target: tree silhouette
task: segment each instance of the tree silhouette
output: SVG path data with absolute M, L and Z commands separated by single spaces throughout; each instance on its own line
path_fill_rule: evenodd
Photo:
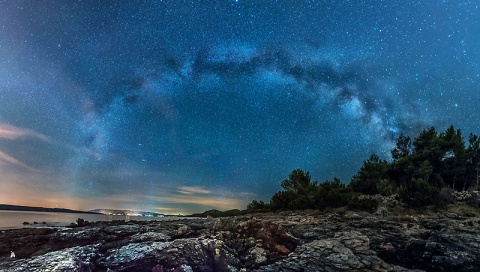
M 286 191 L 290 191 L 296 193 L 302 194 L 306 194 L 311 188 L 312 184 L 311 183 L 311 177 L 308 171 L 306 172 L 300 169 L 296 169 L 292 171 L 292 172 L 289 176 L 289 178 L 282 181 L 281 185 L 285 190 Z
M 460 130 L 450 126 L 443 132 L 438 134 L 434 127 L 426 128 L 412 141 L 410 137 L 402 134 L 395 140 L 396 146 L 391 150 L 392 162 L 386 161 L 373 153 L 363 164 L 357 174 L 353 176 L 350 184 L 346 187 L 337 177 L 332 181 L 327 181 L 320 183 L 311 181 L 310 173 L 299 169 L 293 170 L 287 178 L 280 183 L 284 190 L 276 193 L 271 199 L 270 204 L 254 201 L 249 206 L 249 210 L 258 207 L 268 207 L 272 209 L 303 209 L 347 206 L 354 209 L 374 211 L 378 204 L 375 198 L 361 197 L 362 194 L 370 195 L 379 194 L 386 195 L 399 194 L 400 199 L 411 207 L 420 207 L 433 204 L 439 207 L 444 207 L 453 201 L 452 190 L 467 190 L 475 184 L 478 190 L 480 161 L 480 136 L 470 133 L 467 148 Z
M 400 159 L 405 158 L 410 155 L 411 151 L 412 145 L 410 137 L 409 137 L 402 134 L 396 139 L 396 145 L 395 147 L 391 152 L 392 159 L 395 161 L 399 161 Z
M 368 160 L 364 162 L 361 168 L 357 174 L 353 177 L 349 185 L 354 191 L 370 195 L 374 195 L 379 193 L 378 186 L 381 180 L 385 178 L 388 167 L 388 162 L 385 160 L 381 160 L 378 155 L 372 154 Z

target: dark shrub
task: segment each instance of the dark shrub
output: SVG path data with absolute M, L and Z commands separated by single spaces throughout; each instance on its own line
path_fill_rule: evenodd
M 373 213 L 377 210 L 379 203 L 377 200 L 371 197 L 363 196 L 358 196 L 351 198 L 348 205 L 349 209 L 356 211 L 365 211 Z
M 454 191 L 454 190 L 445 187 L 440 190 L 437 201 L 436 202 L 436 206 L 443 208 L 447 206 L 448 204 L 452 204 L 455 202 Z
M 466 199 L 466 203 L 470 206 L 476 208 L 480 208 L 480 201 L 478 195 L 474 194 L 472 194 Z
M 437 200 L 439 195 L 440 189 L 420 179 L 416 179 L 414 178 L 406 187 L 402 188 L 400 193 L 402 201 L 408 205 L 413 208 L 418 208 L 423 207 L 429 205 L 435 204 Z

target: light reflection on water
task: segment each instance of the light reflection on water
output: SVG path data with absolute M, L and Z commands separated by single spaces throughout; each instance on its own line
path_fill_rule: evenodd
M 0 228 L 19 228 L 31 226 L 33 225 L 24 226 L 22 222 L 27 222 L 31 224 L 35 222 L 40 223 L 34 226 L 65 226 L 75 222 L 79 217 L 87 221 L 102 221 L 123 220 L 128 221 L 132 220 L 143 221 L 157 221 L 170 220 L 177 217 L 158 217 L 136 216 L 114 215 L 94 214 L 72 213 L 43 212 L 25 211 L 12 211 L 0 210 Z M 44 221 L 47 224 L 43 224 Z

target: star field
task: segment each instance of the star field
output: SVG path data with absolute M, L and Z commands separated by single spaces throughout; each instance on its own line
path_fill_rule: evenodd
M 395 137 L 401 134 L 416 136 L 422 129 L 432 126 L 442 130 L 451 124 L 465 132 L 480 133 L 478 113 L 480 102 L 480 1 L 404 1 L 396 3 L 379 0 L 349 1 L 255 1 L 251 0 L 193 1 L 0 1 L 0 178 L 2 203 L 81 209 L 108 208 L 148 210 L 166 213 L 192 213 L 214 208 L 221 209 L 245 208 L 252 199 L 267 201 L 280 187 L 280 183 L 295 167 L 310 171 L 313 178 L 321 181 L 338 177 L 346 184 L 372 152 L 388 160 Z

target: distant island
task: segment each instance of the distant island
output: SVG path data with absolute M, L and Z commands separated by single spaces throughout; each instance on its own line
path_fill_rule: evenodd
M 222 211 L 215 209 L 211 209 L 213 210 L 208 210 L 202 213 L 196 213 L 189 215 L 185 215 L 185 217 L 203 217 L 203 218 L 207 217 L 211 217 L 215 218 L 222 217 L 237 216 L 244 215 L 252 212 L 249 209 L 245 210 L 234 209 L 230 210 Z
M 46 212 L 51 212 L 72 213 L 79 213 L 94 214 L 98 214 L 98 212 L 90 211 L 84 211 L 74 210 L 63 208 L 52 208 L 38 207 L 24 206 L 16 205 L 0 204 L 0 210 L 19 211 L 25 211 Z
M 111 215 L 121 215 L 136 216 L 157 217 L 163 217 L 167 215 L 158 213 L 146 211 L 140 211 L 126 210 L 106 209 L 92 209 L 94 210 L 89 210 L 89 212 L 96 213 Z M 178 216 L 176 215 L 169 215 L 168 216 Z
M 145 211 L 122 210 L 108 209 L 95 209 L 87 211 L 82 211 L 63 208 L 53 208 L 37 207 L 16 205 L 0 204 L 0 210 L 19 211 L 25 211 L 46 212 L 50 212 L 73 213 L 96 214 L 117 215 L 140 216 L 155 217 L 174 216 L 174 217 L 182 215 L 166 215 L 158 213 Z

